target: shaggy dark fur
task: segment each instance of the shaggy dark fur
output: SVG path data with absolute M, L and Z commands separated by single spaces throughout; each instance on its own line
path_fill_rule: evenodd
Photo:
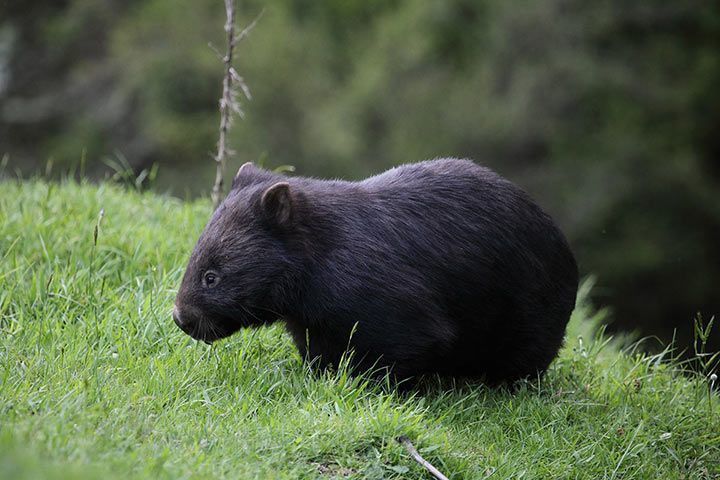
M 349 346 L 354 352 L 353 365 L 359 369 L 390 368 L 399 379 L 426 373 L 480 378 L 493 384 L 541 374 L 556 356 L 575 302 L 578 280 L 577 265 L 562 233 L 550 218 L 521 189 L 489 170 L 466 160 L 444 159 L 401 166 L 360 182 L 330 181 L 278 175 L 246 164 L 238 172 L 229 195 L 211 219 L 194 250 L 177 297 L 174 315 L 176 323 L 194 338 L 209 342 L 232 334 L 240 328 L 283 320 L 303 357 L 316 360 L 321 367 L 336 365 Z

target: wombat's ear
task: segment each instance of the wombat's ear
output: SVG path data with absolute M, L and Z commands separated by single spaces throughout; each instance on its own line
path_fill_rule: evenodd
M 233 180 L 232 187 L 233 189 L 245 186 L 251 184 L 253 180 L 256 175 L 260 170 L 254 166 L 252 162 L 245 162 L 238 170 Z
M 261 200 L 261 206 L 268 216 L 280 225 L 288 225 L 292 218 L 293 210 L 293 205 L 289 182 L 278 182 L 268 188 L 263 194 Z

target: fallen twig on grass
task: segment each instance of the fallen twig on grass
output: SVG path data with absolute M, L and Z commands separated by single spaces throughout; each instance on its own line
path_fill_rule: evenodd
M 418 452 L 408 437 L 404 436 L 397 437 L 398 442 L 404 446 L 410 455 L 413 459 L 427 470 L 432 476 L 438 480 L 448 480 L 448 478 L 422 457 Z

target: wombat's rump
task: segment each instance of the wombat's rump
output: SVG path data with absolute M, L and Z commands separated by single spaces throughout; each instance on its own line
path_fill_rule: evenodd
M 519 188 L 493 172 L 467 160 L 443 159 L 400 166 L 360 182 L 330 181 L 274 174 L 246 164 L 239 171 L 230 194 L 208 224 L 193 253 L 176 300 L 175 319 L 180 327 L 197 339 L 212 341 L 231 334 L 239 328 L 283 319 L 303 358 L 317 359 L 320 366 L 336 365 L 348 347 L 354 350 L 353 365 L 361 369 L 390 368 L 400 379 L 426 373 L 483 378 L 493 383 L 541 374 L 556 356 L 575 302 L 578 280 L 577 266 L 565 238 L 552 219 Z

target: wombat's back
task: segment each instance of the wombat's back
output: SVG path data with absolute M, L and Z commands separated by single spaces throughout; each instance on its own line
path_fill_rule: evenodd
M 310 353 L 334 362 L 354 328 L 352 343 L 359 357 L 394 365 L 401 375 L 431 372 L 484 377 L 492 381 L 509 380 L 544 371 L 558 351 L 574 304 L 578 279 L 576 263 L 564 237 L 553 221 L 521 189 L 489 170 L 466 160 L 446 159 L 401 166 L 356 184 L 337 184 L 343 194 L 323 196 L 340 212 L 333 247 L 324 252 L 305 292 L 305 319 L 302 324 L 310 333 Z

